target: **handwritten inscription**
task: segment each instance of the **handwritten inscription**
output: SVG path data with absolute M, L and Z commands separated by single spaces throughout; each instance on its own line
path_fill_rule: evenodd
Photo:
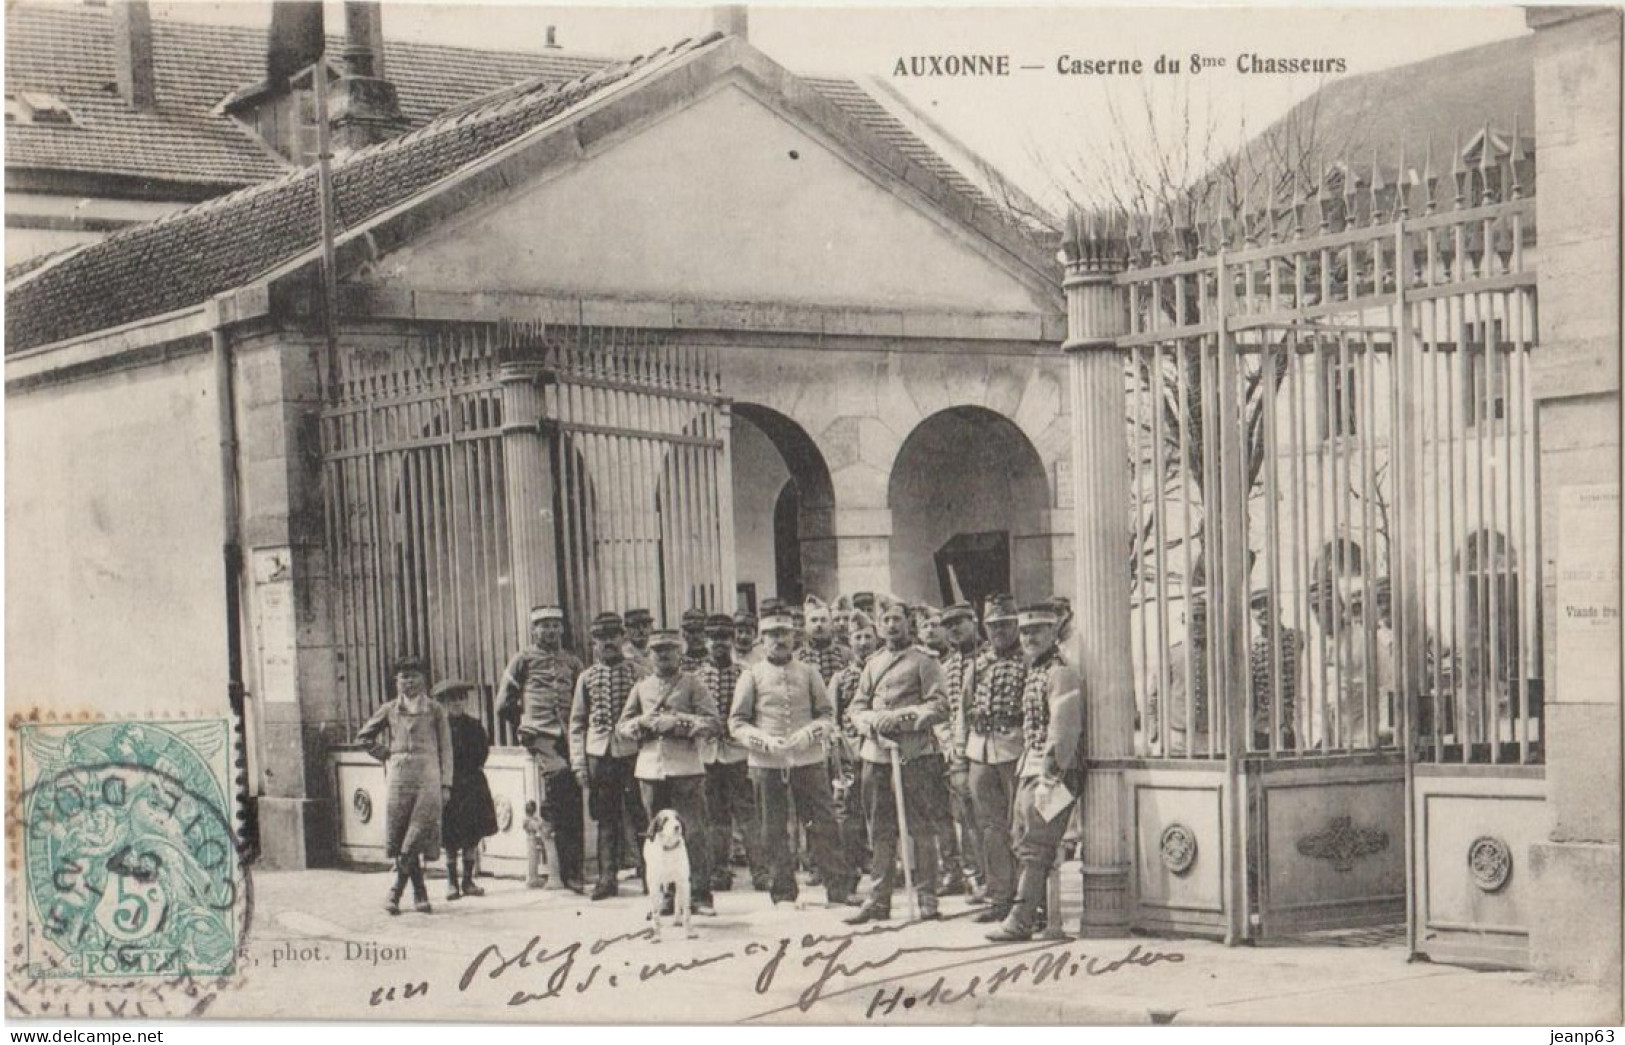
M 1055 949 L 1011 962 L 1007 944 L 903 944 L 895 937 L 909 926 L 882 926 L 859 932 L 753 940 L 679 959 L 649 960 L 637 944 L 652 940 L 650 930 L 601 939 L 551 944 L 534 935 L 515 948 L 489 943 L 474 954 L 457 982 L 457 990 L 464 995 L 491 984 L 500 985 L 499 1002 L 511 1007 L 531 1006 L 588 994 L 683 978 L 703 970 L 736 967 L 758 996 L 773 994 L 794 1000 L 757 1016 L 792 1010 L 804 1013 L 835 997 L 874 989 L 865 1016 L 871 1020 L 994 994 L 1019 984 L 1044 986 L 1184 960 L 1183 953 L 1146 950 L 1137 944 L 1121 955 L 1093 955 Z M 919 987 L 891 984 L 901 975 L 925 976 Z M 973 967 L 999 961 L 990 971 Z M 954 968 L 953 977 L 937 972 Z
M 977 973 L 950 983 L 948 976 L 940 975 L 923 991 L 901 986 L 876 989 L 864 1016 L 871 1020 L 934 1007 L 952 1005 L 965 1000 L 997 995 L 1001 988 L 1027 982 L 1035 986 L 1061 985 L 1080 977 L 1101 977 L 1129 968 L 1145 968 L 1161 963 L 1177 964 L 1184 961 L 1183 954 L 1176 952 L 1145 951 L 1136 943 L 1127 954 L 1114 959 L 1076 954 L 1069 950 L 1041 953 L 1028 960 L 1000 965 L 990 973 Z

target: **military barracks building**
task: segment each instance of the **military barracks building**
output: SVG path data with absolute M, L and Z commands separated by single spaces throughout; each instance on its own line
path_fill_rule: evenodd
M 1618 472 L 1619 14 L 1559 8 L 1531 13 L 1533 36 L 1331 85 L 1316 103 L 1352 119 L 1374 115 L 1373 149 L 1432 134 L 1444 182 L 1473 169 L 1539 167 L 1539 198 L 1472 188 L 1460 221 L 1527 222 L 1529 254 L 1471 292 L 1540 299 L 1538 334 L 1518 333 L 1520 438 L 1535 456 L 1522 556 L 1520 653 L 1542 703 L 1522 681 L 1512 747 L 1480 723 L 1487 765 L 1458 725 L 1417 727 L 1428 753 L 1249 750 L 1245 737 L 1177 756 L 1134 725 L 1156 665 L 1122 558 L 1145 486 L 1122 450 L 1135 395 L 1123 367 L 1258 336 L 1261 320 L 1234 316 L 1177 335 L 1145 327 L 1131 297 L 1233 263 L 1205 249 L 1177 258 L 1107 225 L 1050 233 L 1039 209 L 885 86 L 790 72 L 750 45 L 739 13 L 719 12 L 719 31 L 628 61 L 406 45 L 384 39 L 377 6 L 346 4 L 346 37 L 332 40 L 334 288 L 325 287 L 311 80 L 266 84 L 264 33 L 151 21 L 140 3 L 101 8 L 18 7 L 7 13 L 8 686 L 13 693 L 107 692 L 131 709 L 163 707 L 170 693 L 222 693 L 241 721 L 254 838 L 267 865 L 302 868 L 381 853 L 382 770 L 347 744 L 386 691 L 387 663 L 406 649 L 428 655 L 436 676 L 474 680 L 493 733 L 492 693 L 533 603 L 564 604 L 577 647 L 593 613 L 645 605 L 669 625 L 691 604 L 726 611 L 768 598 L 884 590 L 939 603 L 953 590 L 1071 596 L 1079 618 L 1073 650 L 1089 699 L 1083 822 L 1085 929 L 1120 934 L 1132 925 L 1254 939 L 1293 919 L 1323 926 L 1408 916 L 1413 953 L 1489 960 L 1618 982 L 1618 675 L 1558 663 L 1562 505 Z M 1271 547 L 1244 495 L 1214 513 L 1234 559 L 1214 566 L 1214 700 L 1246 708 L 1247 550 Z M 488 765 L 502 823 L 485 856 L 511 869 L 524 859 L 519 809 L 536 782 L 512 748 Z M 1320 228 L 1327 245 L 1434 236 L 1449 214 L 1377 215 L 1362 203 Z M 1452 566 L 1424 550 L 1420 571 L 1390 570 L 1405 657 L 1428 645 L 1416 598 Z M 1363 299 L 1281 313 L 1278 334 L 1325 338 L 1327 323 L 1367 324 Z M 1444 134 L 1489 96 L 1495 126 L 1449 157 Z M 1407 511 L 1446 537 L 1425 469 Z M 1410 287 L 1377 276 L 1370 297 L 1411 310 Z M 1294 257 L 1291 234 L 1240 256 Z M 1445 348 L 1425 331 L 1403 335 L 1436 362 Z M 1442 283 L 1417 292 L 1443 300 L 1470 294 Z M 1281 452 L 1323 455 L 1326 437 Z
M 1045 597 L 1070 586 L 1064 312 L 1054 240 L 1004 214 L 1013 189 L 891 93 L 847 80 L 799 77 L 756 50 L 739 31 L 696 38 L 630 62 L 381 43 L 376 7 L 352 5 L 348 41 L 330 43 L 336 132 L 337 358 L 325 346 L 317 169 L 308 165 L 309 78 L 278 94 L 264 83 L 265 34 L 144 19 L 140 4 L 98 8 L 21 7 L 9 15 L 8 234 L 47 248 L 7 274 L 13 547 L 96 549 L 12 559 L 12 592 L 35 592 L 10 668 L 13 689 L 103 687 L 115 662 L 131 707 L 155 704 L 169 687 L 243 688 L 264 858 L 285 865 L 334 859 L 329 757 L 384 695 L 386 663 L 402 649 L 421 649 L 439 676 L 477 679 L 487 704 L 531 604 L 561 600 L 577 633 L 596 612 L 647 605 L 669 625 L 691 604 L 728 612 L 766 597 L 882 590 L 942 603 L 949 562 L 968 592 Z M 64 655 L 90 631 L 100 635 L 95 661 Z M 222 592 L 230 591 L 236 639 L 221 632 Z M 64 200 L 94 199 L 73 216 Z

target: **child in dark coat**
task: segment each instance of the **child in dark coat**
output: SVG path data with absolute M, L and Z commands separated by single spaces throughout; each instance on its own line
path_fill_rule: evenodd
M 467 682 L 449 681 L 436 686 L 433 695 L 447 713 L 451 736 L 453 770 L 450 796 L 444 806 L 441 835 L 446 854 L 448 888 L 447 899 L 453 901 L 465 896 L 483 896 L 484 890 L 473 880 L 479 841 L 496 833 L 498 829 L 493 799 L 483 771 L 489 752 L 489 737 L 480 722 L 468 713 L 468 694 L 473 687 Z M 458 853 L 462 855 L 461 879 L 459 884 Z

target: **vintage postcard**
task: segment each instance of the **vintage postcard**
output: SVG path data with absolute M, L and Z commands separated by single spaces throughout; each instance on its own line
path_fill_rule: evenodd
M 15 1 L 5 10 L 6 1011 L 9 1020 L 241 1019 L 410 1023 L 1618 1025 L 1620 1018 L 1620 10 L 1616 7 L 547 7 L 520 3 Z

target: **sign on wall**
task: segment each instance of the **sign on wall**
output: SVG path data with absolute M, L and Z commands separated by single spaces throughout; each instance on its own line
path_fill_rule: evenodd
M 1556 652 L 1555 666 L 1557 698 L 1565 702 L 1611 702 L 1620 699 L 1620 580 L 1619 531 L 1620 488 L 1616 483 L 1564 487 L 1560 492 L 1556 587 Z

